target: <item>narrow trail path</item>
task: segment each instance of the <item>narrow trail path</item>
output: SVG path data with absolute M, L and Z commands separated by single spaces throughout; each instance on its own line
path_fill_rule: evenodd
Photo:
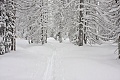
M 47 67 L 46 70 L 44 74 L 44 79 L 42 80 L 64 80 L 64 74 L 63 76 L 64 71 L 61 63 L 62 61 L 61 56 L 57 53 L 62 50 L 62 48 L 66 47 L 62 45 L 63 46 L 59 45 L 59 43 L 54 44 L 48 43 L 49 46 L 50 44 L 50 48 L 51 48 L 53 52 L 52 51 L 51 58 L 50 56 L 47 63 Z

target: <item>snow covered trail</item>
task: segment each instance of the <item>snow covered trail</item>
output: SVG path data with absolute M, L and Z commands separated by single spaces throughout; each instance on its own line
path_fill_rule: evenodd
M 17 50 L 16 52 L 12 52 L 8 54 L 6 54 L 2 56 L 0 56 L 0 80 L 54 80 L 52 79 L 57 80 L 55 79 L 56 74 L 55 72 L 60 70 L 56 70 L 55 67 L 56 69 L 55 65 L 57 60 L 57 67 L 60 66 L 59 57 L 57 55 L 57 50 L 58 52 L 59 51 L 59 47 L 58 45 L 58 50 L 57 49 L 56 43 L 57 45 L 60 43 L 56 42 L 54 45 L 51 41 L 47 44 L 42 46 L 43 45 L 37 44 L 28 44 L 28 42 L 24 40 L 18 39 L 17 40 Z M 58 71 L 58 75 L 60 75 L 59 73 Z M 61 79 L 59 76 L 59 80 Z M 54 41 L 53 38 L 52 40 Z
M 44 75 L 44 79 L 42 80 L 64 80 L 64 76 L 61 74 L 65 73 L 63 72 L 63 68 L 61 66 L 61 59 L 59 55 L 60 54 L 56 54 L 64 47 L 66 46 L 62 45 L 64 46 L 59 46 L 49 43 L 48 43 L 50 47 L 51 49 L 52 47 L 53 52 L 49 60 L 48 61 L 48 65 L 46 71 Z M 51 39 L 51 41 L 52 41 L 52 40 Z M 58 44 L 58 43 L 57 42 L 57 44 Z M 61 71 L 62 71 L 62 72 L 61 73 Z
M 120 71 L 120 61 L 118 60 L 116 60 L 116 54 L 114 54 L 114 52 L 117 47 L 117 45 L 115 44 L 108 43 L 101 45 L 92 45 L 94 46 L 85 45 L 82 47 L 76 46 L 70 43 L 69 40 L 67 40 L 62 43 L 60 43 L 51 38 L 49 40 L 48 38 L 48 43 L 42 46 L 43 45 L 37 44 L 28 44 L 27 40 L 17 39 L 17 51 L 15 52 L 13 52 L 3 55 L 0 56 L 0 80 L 120 80 L 120 75 L 119 77 Z
M 54 76 L 54 68 L 53 67 L 55 63 L 54 64 L 55 59 L 54 59 L 56 55 L 56 47 L 55 49 L 52 45 L 53 51 L 53 52 L 51 56 L 48 60 L 46 70 L 44 74 L 43 80 L 53 80 Z

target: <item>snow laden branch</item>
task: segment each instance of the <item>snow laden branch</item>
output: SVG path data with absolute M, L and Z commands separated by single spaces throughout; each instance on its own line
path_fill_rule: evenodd
M 39 43 L 40 43 L 43 37 L 46 36 L 47 32 L 46 34 L 46 29 L 48 28 L 44 28 L 44 31 L 43 28 L 44 27 L 47 27 L 47 20 L 48 11 L 47 7 L 48 9 L 48 4 L 47 0 L 41 1 L 43 0 L 41 0 L 25 1 L 21 0 L 16 2 L 19 4 L 17 9 L 21 11 L 22 12 L 18 12 L 18 15 L 25 15 L 21 17 L 22 16 L 18 16 L 18 23 L 17 23 L 19 27 L 18 28 L 19 32 L 20 30 L 20 35 L 19 33 L 20 36 L 32 41 L 32 42 Z M 42 33 L 44 32 L 45 34 Z
M 97 31 L 97 35 L 96 36 L 100 38 L 111 40 L 111 39 L 114 40 L 118 35 L 116 31 L 119 27 L 120 26 L 116 26 L 112 21 L 111 23 L 110 18 L 107 17 L 109 16 L 111 11 L 113 10 L 111 9 L 110 8 L 108 12 L 108 9 L 106 7 L 99 5 L 87 2 L 81 3 L 76 3 L 74 2 L 76 1 L 72 0 L 68 3 L 66 3 L 64 9 L 63 7 L 59 9 L 62 9 L 64 13 L 63 14 L 62 12 L 64 19 L 66 19 L 65 21 L 68 21 L 67 19 L 69 19 L 65 14 L 67 13 L 65 13 L 68 9 L 69 10 L 68 13 L 69 11 L 68 15 L 72 15 L 68 17 L 71 17 L 71 19 L 72 20 L 69 20 L 69 22 L 66 22 L 65 26 L 66 25 L 72 23 L 76 26 L 73 27 L 76 27 L 80 25 L 83 25 L 83 29 L 85 28 L 90 29 L 93 34 L 93 30 L 95 30 L 95 34 L 94 32 L 95 35 Z M 78 19 L 77 16 L 73 18 L 72 17 L 75 15 L 79 15 L 78 16 L 80 15 L 78 14 L 81 10 L 84 14 L 85 13 L 83 17 L 80 17 L 83 19 L 82 22 L 80 22 L 77 20 L 75 19 Z M 101 4 L 106 3 L 108 6 L 109 4 L 109 2 L 100 2 L 102 1 L 98 2 Z M 116 9 L 115 7 L 115 10 L 119 10 L 119 5 Z M 85 7 L 82 8 L 78 7 L 81 5 Z M 74 7 L 72 5 L 72 9 L 71 6 L 73 3 Z M 89 25 L 84 24 L 86 23 Z M 73 13 L 73 14 L 71 13 L 72 11 Z M 118 18 L 117 20 L 119 20 Z

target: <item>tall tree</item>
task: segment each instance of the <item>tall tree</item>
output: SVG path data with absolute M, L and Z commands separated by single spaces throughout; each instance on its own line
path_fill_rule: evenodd
M 47 31 L 48 15 L 48 8 L 47 10 L 48 6 L 48 0 L 40 0 L 26 1 L 22 0 L 17 2 L 20 3 L 21 6 L 23 5 L 23 7 L 22 7 L 18 6 L 18 10 L 22 11 L 17 14 L 20 14 L 27 15 L 25 19 L 24 17 L 19 18 L 17 24 L 19 24 L 20 21 L 20 25 L 18 26 L 22 26 L 19 28 L 19 27 L 16 29 L 23 31 L 19 33 L 21 33 L 25 34 L 21 36 L 29 40 L 30 41 L 34 42 L 35 43 L 40 43 L 45 44 L 43 43 L 47 42 Z M 23 21 L 24 19 L 24 23 Z
M 83 46 L 83 39 L 84 41 L 83 36 L 83 24 L 79 24 L 78 31 L 79 31 L 78 38 L 78 46 Z M 83 23 L 82 19 L 83 17 L 83 11 L 80 11 L 79 18 L 79 23 Z M 80 3 L 83 3 L 84 1 L 85 0 L 80 0 Z M 84 8 L 83 7 L 83 5 L 80 5 L 80 9 Z
M 0 3 L 1 4 L 0 7 L 0 19 L 1 17 L 0 23 L 1 21 L 0 27 L 0 31 L 1 29 L 0 35 L 3 39 L 2 40 L 3 45 L 4 43 L 5 48 L 5 52 L 9 52 L 11 47 L 11 50 L 16 50 L 16 46 L 15 35 L 16 31 L 15 33 L 15 15 L 16 13 L 14 0 L 1 0 Z
M 7 20 L 6 18 L 6 32 L 7 30 L 6 35 L 6 41 L 10 39 L 11 41 L 11 50 L 14 50 L 15 52 L 16 48 L 16 41 L 15 36 L 16 32 L 15 21 L 16 17 L 15 16 L 16 13 L 15 0 L 6 0 L 6 14 L 8 18 Z

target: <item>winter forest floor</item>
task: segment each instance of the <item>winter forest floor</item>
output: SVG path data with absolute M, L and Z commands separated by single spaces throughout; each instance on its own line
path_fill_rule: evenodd
M 85 45 L 82 47 L 76 46 L 69 42 L 69 40 L 63 41 L 63 43 L 60 43 L 51 38 L 48 41 L 48 43 L 42 46 L 39 44 L 28 44 L 27 40 L 17 39 L 17 51 L 4 54 L 5 55 L 0 55 L 0 80 L 120 80 L 120 60 L 115 59 L 117 58 L 117 54 L 114 54 L 115 49 L 116 51 L 117 45 L 115 44 L 108 43 L 101 45 L 95 45 L 91 46 L 89 45 Z

